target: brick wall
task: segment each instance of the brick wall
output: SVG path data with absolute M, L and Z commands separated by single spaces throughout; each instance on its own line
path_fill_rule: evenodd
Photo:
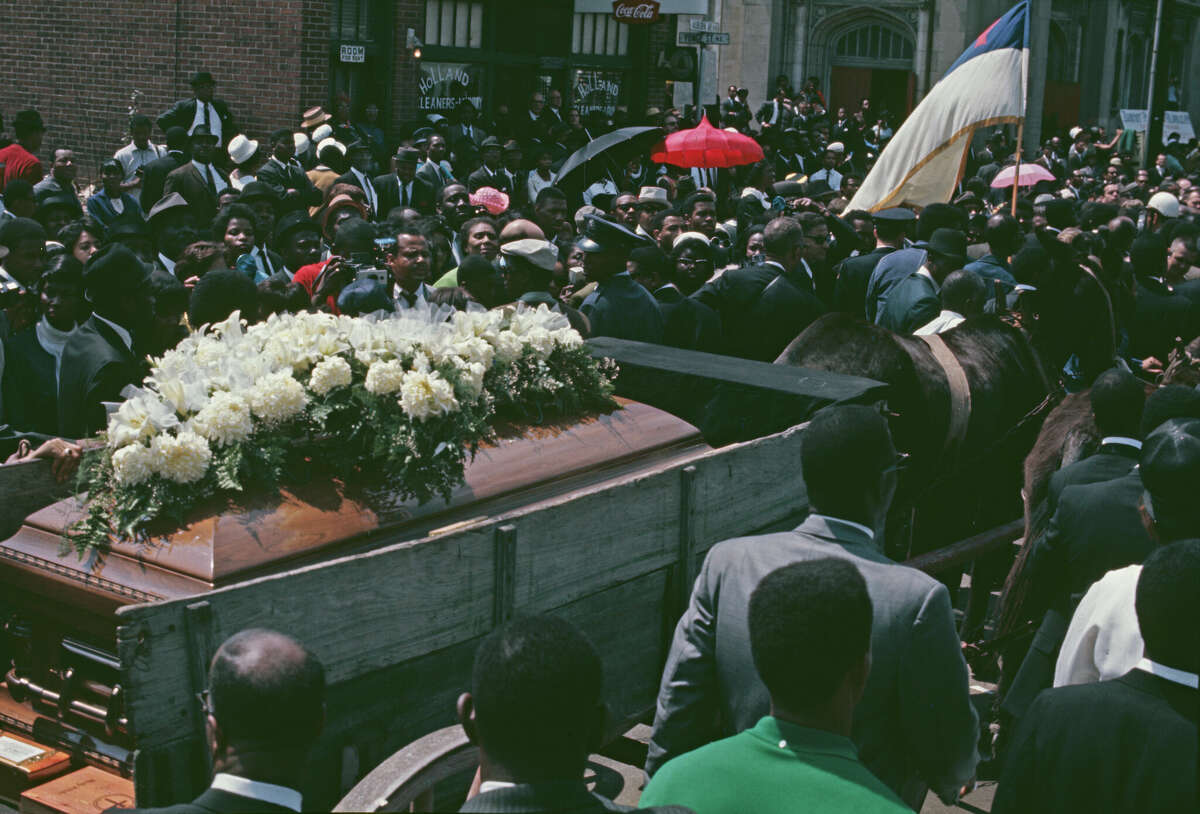
M 332 0 L 122 0 L 65 0 L 59 3 L 28 3 L 6 20 L 6 58 L 0 61 L 0 109 L 9 123 L 16 111 L 32 106 L 40 111 L 48 127 L 41 158 L 47 161 L 56 145 L 74 147 L 83 177 L 94 178 L 100 161 L 122 145 L 131 107 L 154 118 L 177 99 L 191 95 L 188 80 L 195 70 L 209 70 L 217 80 L 216 95 L 229 103 L 241 129 L 253 138 L 263 138 L 275 127 L 293 124 L 304 107 L 328 101 L 328 34 Z
M 424 40 L 425 20 L 425 0 L 396 0 L 394 15 L 392 110 L 392 133 L 396 136 L 407 133 L 419 113 L 417 107 L 418 101 L 419 61 L 410 56 L 407 49 L 407 29 L 412 28 L 420 39 Z

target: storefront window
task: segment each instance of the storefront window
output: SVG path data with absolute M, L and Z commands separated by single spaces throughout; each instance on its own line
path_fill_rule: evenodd
M 610 117 L 623 100 L 624 76 L 622 72 L 586 69 L 574 71 L 574 91 L 572 96 L 575 108 L 584 116 L 596 110 Z
M 427 46 L 478 48 L 482 46 L 483 36 L 483 3 L 479 0 L 426 0 L 424 41 Z
M 418 109 L 425 112 L 439 112 L 446 115 L 465 99 L 473 103 L 477 109 L 482 108 L 482 79 L 484 68 L 480 65 L 460 63 L 428 62 L 422 61 L 421 66 L 421 75 L 418 86 Z

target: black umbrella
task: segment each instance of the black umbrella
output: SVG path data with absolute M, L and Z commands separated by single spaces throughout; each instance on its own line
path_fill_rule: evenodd
M 641 126 L 621 128 L 599 136 L 569 156 L 555 175 L 554 184 L 561 187 L 568 176 L 572 176 L 570 184 L 578 183 L 585 187 L 591 182 L 610 174 L 609 169 L 587 171 L 589 164 L 601 156 L 611 160 L 618 154 L 634 154 L 647 151 L 661 136 L 662 130 L 658 127 Z

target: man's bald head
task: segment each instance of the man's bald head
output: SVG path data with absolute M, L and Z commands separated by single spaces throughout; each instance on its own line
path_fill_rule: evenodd
M 298 641 L 284 634 L 264 629 L 248 629 L 233 635 L 220 646 L 212 661 L 209 680 L 211 711 L 224 742 L 235 748 L 248 745 L 260 749 L 307 749 L 320 733 L 324 715 L 325 680 L 323 667 L 313 654 Z
M 505 225 L 499 234 L 499 241 L 501 245 L 521 239 L 533 239 L 546 240 L 545 234 L 542 229 L 533 221 L 525 219 L 516 219 Z

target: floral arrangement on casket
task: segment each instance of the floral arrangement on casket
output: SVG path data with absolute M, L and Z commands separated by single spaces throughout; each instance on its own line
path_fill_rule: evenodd
M 214 497 L 274 489 L 317 467 L 346 482 L 360 477 L 388 483 L 403 499 L 448 496 L 464 480 L 466 464 L 480 443 L 493 438 L 497 419 L 539 420 L 548 415 L 571 416 L 613 409 L 614 363 L 594 360 L 566 319 L 543 306 L 480 312 L 429 311 L 376 318 L 316 314 L 278 315 L 248 327 L 235 312 L 227 321 L 191 335 L 153 364 L 142 388 L 127 388 L 125 401 L 109 417 L 103 445 L 87 456 L 79 474 L 79 488 L 88 492 L 87 512 L 67 532 L 78 553 L 106 549 L 113 538 L 145 542 L 158 532 L 183 525 L 191 508 Z

